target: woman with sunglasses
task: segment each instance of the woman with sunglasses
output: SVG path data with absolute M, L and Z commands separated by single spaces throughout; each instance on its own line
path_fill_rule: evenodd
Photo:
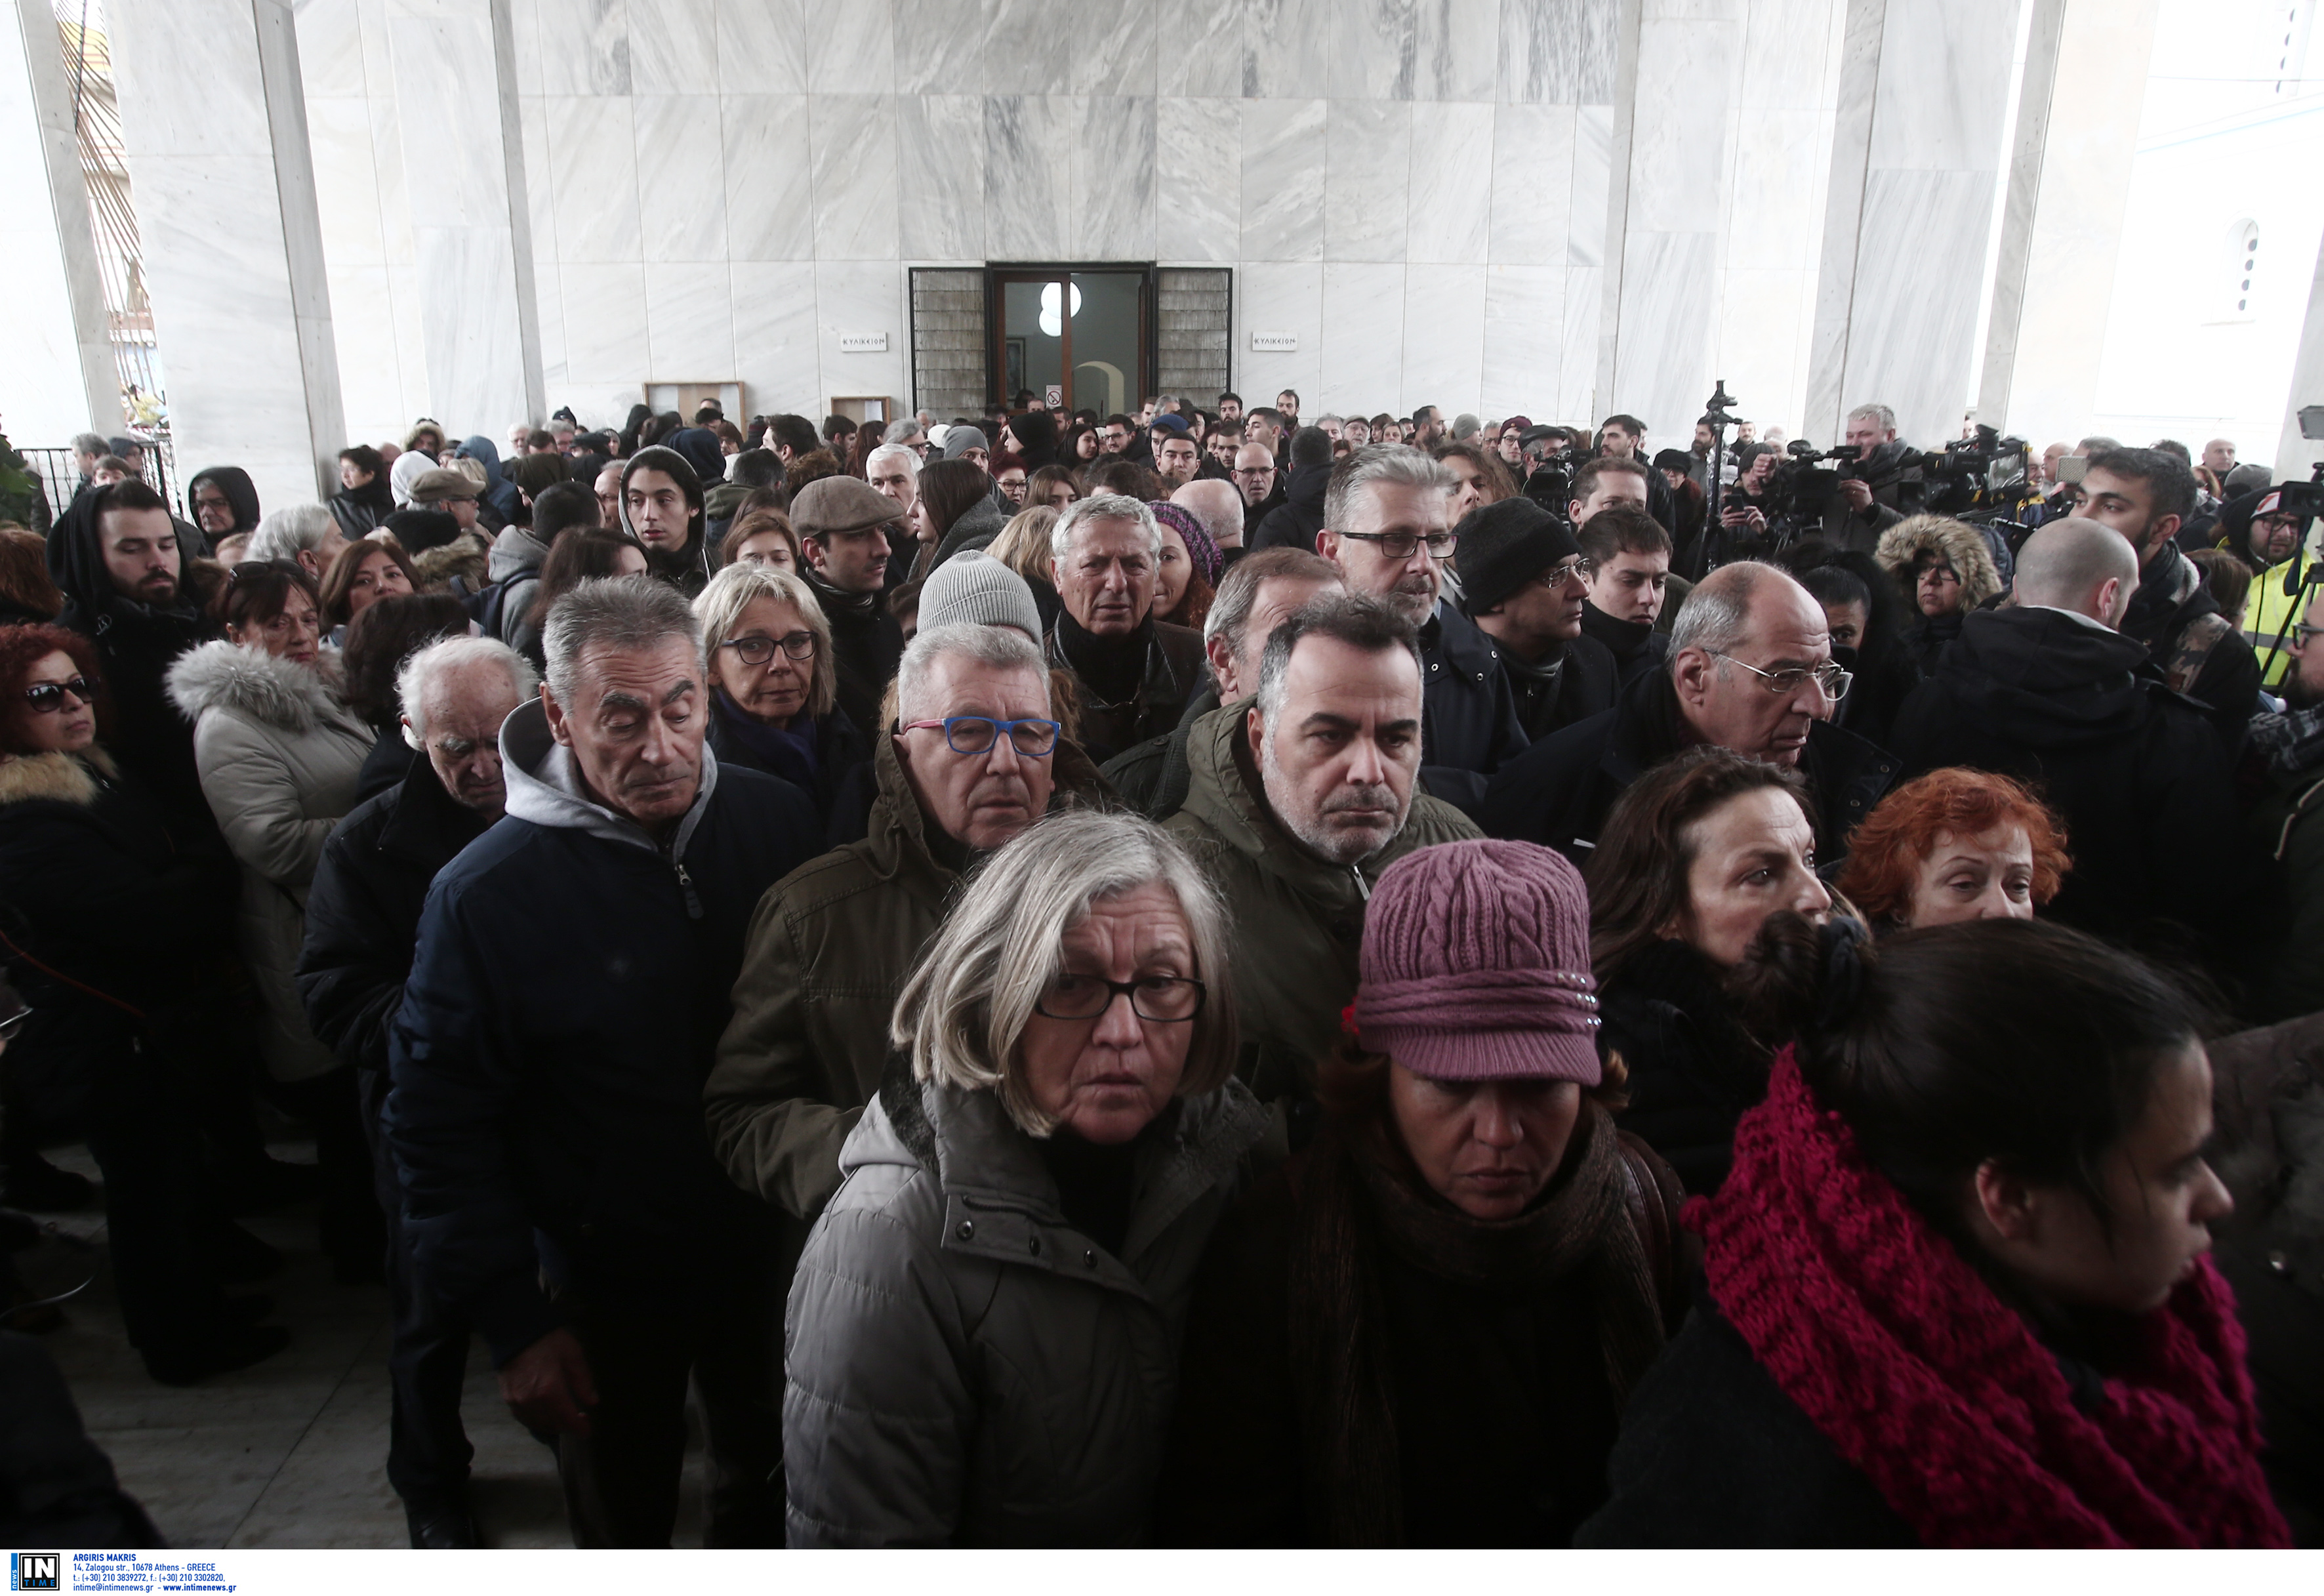
M 870 761 L 870 748 L 862 732 L 837 705 L 829 623 L 811 590 L 794 574 L 770 566 L 735 564 L 720 570 L 694 603 L 710 654 L 714 694 L 707 741 L 717 760 L 764 771 L 790 782 L 815 801 L 819 817 L 828 826 L 840 792 Z
M 0 627 L 0 954 L 31 1012 L 8 1045 L 7 1153 L 11 1185 L 40 1168 L 38 1145 L 84 1135 L 101 1171 L 115 1287 L 129 1335 L 155 1379 L 179 1385 L 260 1361 L 287 1345 L 288 1331 L 253 1324 L 260 1300 L 229 1301 L 207 1261 L 232 1228 L 208 1200 L 197 1139 L 185 1134 L 197 1089 L 218 1067 L 211 1056 L 235 1030 L 217 996 L 227 985 L 214 950 L 231 946 L 234 863 L 222 851 L 202 852 L 114 761 L 97 739 L 111 717 L 93 646 L 80 634 L 47 625 Z

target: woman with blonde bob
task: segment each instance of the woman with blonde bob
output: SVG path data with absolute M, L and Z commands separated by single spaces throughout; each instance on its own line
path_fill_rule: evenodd
M 1120 1545 L 1143 1542 L 1176 1390 L 1177 1349 L 1196 1270 L 1214 1222 L 1247 1185 L 1246 1157 L 1264 1135 L 1268 1115 L 1231 1075 L 1238 1038 L 1226 979 L 1229 928 L 1222 901 L 1175 838 L 1136 816 L 1070 811 L 1039 821 L 982 866 L 903 990 L 890 1029 L 899 1056 L 841 1151 L 842 1185 L 811 1234 L 790 1295 L 784 1415 L 790 1545 Z M 1046 733 L 1046 723 L 1018 722 L 1001 733 L 1020 743 Z
M 692 604 L 704 632 L 714 692 L 707 742 L 719 761 L 748 767 L 791 782 L 810 798 L 826 824 L 842 788 L 869 762 L 870 748 L 862 733 L 837 706 L 830 625 L 821 607 L 804 580 L 779 567 L 739 562 L 720 569 Z

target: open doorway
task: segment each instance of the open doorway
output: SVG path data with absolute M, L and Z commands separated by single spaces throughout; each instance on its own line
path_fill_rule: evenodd
M 1150 268 L 1113 266 L 992 267 L 987 280 L 992 333 L 991 383 L 997 397 L 1013 408 L 1028 392 L 1038 402 L 1065 412 L 1086 407 L 1102 414 L 1135 411 L 1151 383 L 1152 314 Z

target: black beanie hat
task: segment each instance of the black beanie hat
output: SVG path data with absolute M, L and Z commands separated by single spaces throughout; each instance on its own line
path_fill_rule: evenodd
M 1566 524 L 1529 499 L 1519 496 L 1471 511 L 1454 529 L 1459 540 L 1454 558 L 1467 611 L 1472 615 L 1491 611 L 1545 570 L 1580 553 L 1578 542 Z
M 448 545 L 457 539 L 461 531 L 460 524 L 450 512 L 413 508 L 392 512 L 384 521 L 385 528 L 393 533 L 408 555 L 414 556 L 430 549 Z

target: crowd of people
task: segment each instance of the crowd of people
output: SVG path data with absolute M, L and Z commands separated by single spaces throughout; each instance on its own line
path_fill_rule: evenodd
M 391 1480 L 417 1547 L 479 1545 L 462 1389 L 480 1337 L 512 1417 L 553 1449 L 576 1545 L 668 1545 L 693 1407 L 707 1454 L 706 1545 L 2284 1545 L 2324 1537 L 2324 1419 L 2312 1373 L 2324 1316 L 2324 628 L 2304 494 L 2206 449 L 2089 439 L 2033 459 L 2007 513 L 1942 514 L 1884 406 L 1849 415 L 1836 487 L 1789 497 L 1782 438 L 1706 416 L 1690 447 L 1648 453 L 1645 423 L 1303 415 L 1288 391 L 1268 407 L 1157 397 L 1131 417 L 1016 406 L 948 422 L 634 413 L 600 432 L 566 413 L 495 442 L 422 420 L 398 443 L 347 447 L 327 500 L 265 509 L 234 466 L 195 475 L 180 513 L 108 451 L 49 524 L 0 534 L 0 947 L 22 1008 L 4 1059 L 5 1200 L 34 1212 L 102 1204 L 124 1321 L 153 1379 L 192 1384 L 263 1362 L 296 1333 L 249 1291 L 283 1261 L 239 1219 L 309 1202 L 337 1279 L 385 1284 L 392 1309 Z M 279 1115 L 305 1127 L 312 1165 L 272 1155 Z M 11 1278 L 15 1329 L 61 1322 Z M 85 1140 L 101 1188 L 44 1157 Z

